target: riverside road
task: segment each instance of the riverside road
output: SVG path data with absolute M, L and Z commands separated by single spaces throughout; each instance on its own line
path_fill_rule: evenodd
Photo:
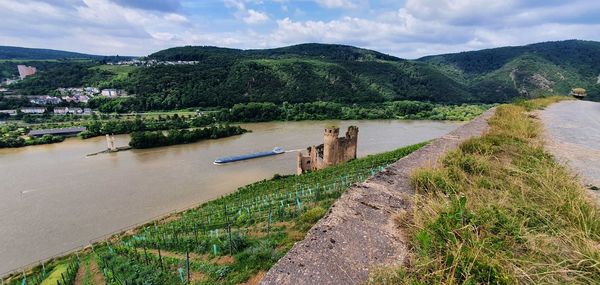
M 567 165 L 580 175 L 585 184 L 600 187 L 600 103 L 585 101 L 565 101 L 552 105 L 540 113 L 546 132 L 548 150 L 554 154 L 559 160 Z M 600 191 L 593 191 L 598 197 L 600 202 Z

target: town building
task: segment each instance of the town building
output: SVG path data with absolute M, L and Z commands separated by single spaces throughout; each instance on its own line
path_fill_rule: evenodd
M 113 98 L 118 97 L 121 95 L 121 90 L 115 89 L 104 89 L 101 91 L 101 95 L 105 97 Z
M 66 107 L 55 107 L 53 110 L 54 115 L 65 115 L 69 114 L 80 115 L 85 115 L 85 110 L 81 108 L 77 107 L 72 108 Z M 85 109 L 88 109 L 89 114 L 91 114 L 91 109 L 87 108 Z
M 86 95 L 82 95 L 80 96 L 75 96 L 75 102 L 86 103 L 90 100 L 90 97 Z
M 73 136 L 78 134 L 86 130 L 86 127 L 72 127 L 70 128 L 49 129 L 45 129 L 31 130 L 28 134 L 28 136 L 32 136 L 37 137 L 45 135 L 52 135 L 69 136 Z
M 100 93 L 99 89 L 94 87 L 85 87 L 84 90 L 88 95 L 91 95 Z
M 335 127 L 325 128 L 324 135 L 324 144 L 313 146 L 307 148 L 308 155 L 304 155 L 302 151 L 298 153 L 297 162 L 297 173 L 300 174 L 307 172 L 321 169 L 349 161 L 356 158 L 357 150 L 358 127 L 354 126 L 350 126 L 347 131 L 345 137 L 339 137 L 339 128 Z
M 69 103 L 73 102 L 78 103 L 87 103 L 90 99 L 90 97 L 86 95 L 78 95 L 74 96 L 65 96 L 61 97 L 62 100 L 67 102 Z
M 0 110 L 0 113 L 7 114 L 11 116 L 16 116 L 17 114 L 17 110 L 13 110 L 15 109 L 11 110 Z
M 25 114 L 44 114 L 44 113 L 46 110 L 46 108 L 42 107 L 24 107 L 20 109 L 21 112 Z
M 61 103 L 62 99 L 58 97 L 54 97 L 45 95 L 41 95 L 39 96 L 27 96 L 27 98 L 31 98 L 29 101 L 34 104 L 41 105 L 56 105 Z
M 66 115 L 68 113 L 69 109 L 68 107 L 55 107 L 53 110 L 54 115 Z
M 27 77 L 28 76 L 34 75 L 36 72 L 36 68 L 34 67 L 23 65 L 17 65 L 18 73 L 19 71 L 19 76 L 21 80 Z

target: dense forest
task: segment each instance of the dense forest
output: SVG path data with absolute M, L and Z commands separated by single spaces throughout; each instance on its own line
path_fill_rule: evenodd
M 33 62 L 24 62 L 23 64 L 36 67 L 39 71 L 33 76 L 28 77 L 21 81 L 10 85 L 11 89 L 17 89 L 19 94 L 26 95 L 35 95 L 56 94 L 56 89 L 62 87 L 77 87 L 97 85 L 106 80 L 108 80 L 115 75 L 107 71 L 91 68 L 99 64 L 94 61 L 35 61 Z M 2 65 L 15 65 L 14 63 L 6 62 L 0 62 L 0 68 L 4 69 Z
M 0 46 L 0 60 L 57 60 L 80 59 L 90 59 L 104 61 L 117 61 L 131 59 L 131 56 L 108 55 L 109 56 L 86 54 L 82 53 L 50 49 L 30 48 L 7 46 Z
M 569 90 L 575 87 L 582 87 L 588 89 L 591 99 L 599 100 L 600 96 L 598 89 L 600 70 L 600 42 L 575 40 L 538 43 L 524 46 L 506 47 L 424 57 L 417 61 L 429 64 L 449 77 L 468 86 L 471 94 L 483 101 L 489 101 L 493 100 L 506 101 L 516 97 L 534 97 L 547 94 L 568 94 Z
M 197 61 L 197 64 L 163 65 L 135 68 L 120 73 L 96 60 L 29 63 L 40 70 L 37 74 L 9 87 L 22 94 L 50 93 L 57 88 L 88 85 L 106 88 L 120 88 L 136 96 L 114 99 L 97 99 L 90 102 L 90 107 L 106 112 L 120 112 L 176 109 L 190 107 L 208 107 L 230 108 L 239 103 L 267 102 L 279 105 L 284 103 L 297 104 L 321 101 L 343 104 L 369 104 L 408 100 L 446 104 L 507 102 L 519 98 L 527 98 L 551 94 L 567 94 L 572 87 L 588 88 L 591 99 L 598 98 L 597 78 L 600 73 L 600 42 L 572 41 L 549 42 L 517 47 L 508 47 L 426 57 L 416 60 L 406 60 L 372 51 L 344 45 L 306 44 L 274 49 L 254 50 L 243 50 L 212 47 L 187 46 L 168 49 L 149 55 L 146 59 L 162 61 Z M 6 73 L 6 66 L 13 65 L 12 73 L 16 72 L 13 62 L 0 62 L 0 72 Z
M 283 121 L 316 120 L 333 120 L 337 119 L 346 120 L 371 119 L 419 119 L 442 120 L 469 120 L 479 115 L 492 106 L 490 105 L 444 105 L 415 101 L 396 101 L 377 104 L 351 105 L 329 102 L 317 102 L 292 104 L 286 103 L 279 105 L 271 103 L 258 103 L 236 104 L 232 108 L 206 114 L 202 117 L 212 117 L 212 119 L 204 119 L 204 121 L 241 122 L 261 122 L 278 120 Z
M 43 60 L 54 59 L 83 59 L 102 58 L 102 56 L 79 53 L 66 51 L 47 49 L 29 48 L 9 46 L 0 46 L 0 59 L 13 59 L 34 60 L 45 59 Z

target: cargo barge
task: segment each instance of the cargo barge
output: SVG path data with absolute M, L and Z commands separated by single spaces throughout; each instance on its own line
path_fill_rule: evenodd
M 273 150 L 269 151 L 259 152 L 247 154 L 217 158 L 214 162 L 215 165 L 224 164 L 239 161 L 257 158 L 275 155 L 282 154 L 285 152 L 283 148 L 279 147 L 275 147 Z

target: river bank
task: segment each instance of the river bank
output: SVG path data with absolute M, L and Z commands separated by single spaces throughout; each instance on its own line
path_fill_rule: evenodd
M 52 122 L 58 117 L 46 115 L 42 116 L 26 117 L 35 120 L 39 124 L 21 124 L 13 123 L 0 127 L 0 147 L 22 147 L 30 144 L 23 143 L 28 131 L 32 129 L 51 128 L 83 127 L 87 129 L 78 135 L 84 139 L 111 134 L 127 134 L 135 132 L 178 130 L 207 127 L 216 124 L 236 124 L 252 122 L 292 122 L 318 120 L 379 120 L 383 119 L 412 120 L 467 121 L 479 115 L 492 106 L 488 104 L 443 105 L 414 101 L 395 101 L 377 104 L 347 105 L 330 102 L 319 102 L 277 105 L 272 103 L 257 103 L 237 104 L 229 109 L 219 109 L 210 111 L 161 113 L 165 115 L 147 114 L 94 114 L 91 118 L 73 117 L 73 121 L 60 122 Z M 54 140 L 47 139 L 43 141 L 38 139 L 38 144 L 62 141 L 63 137 L 58 137 Z
M 454 122 L 409 121 L 379 120 L 375 121 L 314 121 L 241 124 L 252 132 L 241 136 L 154 149 L 136 150 L 85 158 L 86 154 L 106 148 L 105 138 L 101 137 L 84 140 L 69 138 L 60 144 L 37 146 L 26 148 L 0 150 L 3 162 L 0 166 L 0 175 L 4 186 L 1 191 L 0 214 L 6 218 L 0 226 L 0 256 L 7 256 L 9 261 L 0 263 L 0 271 L 4 271 L 83 245 L 87 245 L 89 241 L 107 234 L 173 211 L 219 197 L 249 183 L 273 177 L 276 173 L 284 175 L 295 173 L 295 153 L 288 153 L 274 157 L 216 167 L 212 164 L 216 157 L 270 149 L 275 145 L 290 149 L 302 149 L 309 145 L 322 143 L 322 128 L 334 124 L 344 128 L 350 125 L 357 125 L 360 129 L 358 150 L 359 157 L 429 140 L 443 135 L 462 124 Z M 128 145 L 129 135 L 116 135 L 115 145 Z

